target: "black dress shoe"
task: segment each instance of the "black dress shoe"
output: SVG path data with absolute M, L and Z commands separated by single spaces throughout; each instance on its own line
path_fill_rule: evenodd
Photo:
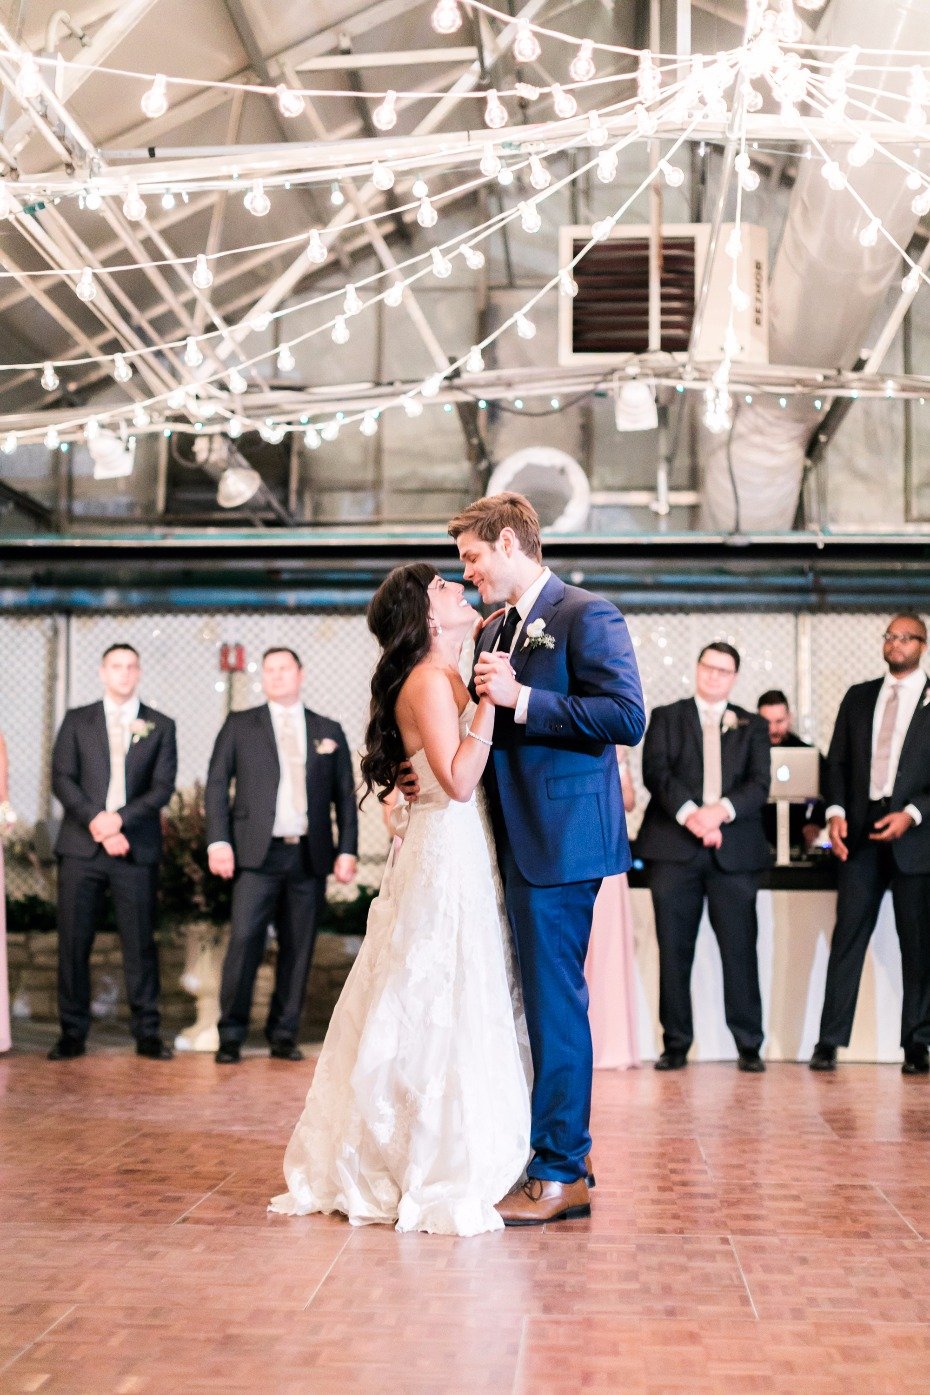
M 905 1058 L 902 1068 L 902 1074 L 909 1075 L 925 1075 L 930 1074 L 930 1052 L 926 1046 L 917 1046 L 905 1050 Z
M 301 1061 L 305 1058 L 302 1052 L 293 1041 L 285 1040 L 272 1043 L 270 1047 L 270 1054 L 271 1058 L 293 1061 Z
M 165 1044 L 159 1036 L 139 1037 L 136 1046 L 136 1054 L 143 1057 L 156 1060 L 169 1060 L 173 1058 L 173 1050 Z
M 214 1057 L 216 1063 L 221 1064 L 230 1064 L 239 1063 L 241 1059 L 241 1053 L 239 1044 L 231 1042 L 221 1044 Z
M 817 1043 L 812 1054 L 809 1064 L 811 1070 L 823 1072 L 831 1072 L 836 1070 L 836 1048 L 822 1043 Z
M 661 1071 L 672 1071 L 679 1070 L 685 1067 L 687 1063 L 687 1053 L 679 1051 L 665 1050 L 654 1064 L 654 1069 Z
M 766 1068 L 758 1050 L 740 1050 L 737 1065 L 739 1070 L 746 1073 L 764 1073 Z
M 65 1034 L 61 1036 L 48 1053 L 48 1059 L 53 1061 L 77 1058 L 86 1053 L 86 1044 L 84 1039 Z

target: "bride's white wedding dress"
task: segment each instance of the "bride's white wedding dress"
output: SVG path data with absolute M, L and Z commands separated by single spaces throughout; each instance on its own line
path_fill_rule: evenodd
M 420 785 L 401 847 L 390 855 L 379 895 L 370 910 L 366 937 L 332 1017 L 303 1112 L 286 1151 L 284 1169 L 288 1192 L 273 1199 L 270 1210 L 291 1214 L 339 1211 L 354 1224 L 395 1223 L 398 1230 L 471 1235 L 503 1226 L 494 1206 L 521 1177 L 530 1153 L 530 1053 L 486 809 L 481 790 L 466 803 L 451 801 L 441 788 L 421 751 L 411 759 Z M 471 703 L 462 716 L 462 729 L 475 710 Z

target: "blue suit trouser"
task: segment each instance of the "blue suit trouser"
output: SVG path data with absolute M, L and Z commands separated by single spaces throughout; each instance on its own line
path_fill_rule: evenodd
M 589 1131 L 593 1058 L 584 967 L 599 879 L 543 888 L 525 881 L 509 848 L 499 849 L 507 912 L 515 942 L 534 1069 L 532 1101 L 531 1141 L 534 1152 L 527 1173 L 536 1178 L 570 1182 L 586 1175 L 585 1159 L 592 1145 Z

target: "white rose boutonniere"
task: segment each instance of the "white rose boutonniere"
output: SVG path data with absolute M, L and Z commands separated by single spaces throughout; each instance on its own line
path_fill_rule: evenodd
M 155 728 L 155 723 L 151 721 L 147 721 L 138 717 L 129 724 L 129 729 L 131 736 L 131 744 L 134 745 L 148 737 Z
M 333 754 L 337 749 L 337 742 L 331 738 L 325 738 L 314 741 L 314 749 L 318 755 L 326 755 Z
M 721 728 L 723 732 L 734 731 L 740 724 L 737 715 L 732 709 L 727 708 L 724 712 L 721 723 Z
M 930 703 L 930 688 L 928 687 L 924 693 L 922 702 L 921 707 L 926 708 Z
M 553 649 L 555 645 L 555 638 L 545 630 L 545 621 L 541 618 L 537 618 L 527 626 L 523 647 L 531 650 L 539 648 Z

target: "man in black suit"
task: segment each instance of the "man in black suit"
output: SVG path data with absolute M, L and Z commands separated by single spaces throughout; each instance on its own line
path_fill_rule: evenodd
M 694 697 L 654 709 L 643 745 L 643 780 L 651 796 L 637 841 L 638 854 L 647 862 L 660 956 L 660 1010 L 665 1048 L 655 1067 L 663 1071 L 683 1068 L 693 1037 L 690 981 L 696 943 L 705 897 L 722 958 L 726 1020 L 737 1044 L 740 1070 L 758 1074 L 765 1069 L 759 1053 L 763 1038 L 761 999 L 758 980 L 756 899 L 760 872 L 771 860 L 760 820 L 770 785 L 769 735 L 761 718 L 727 702 L 740 666 L 739 652 L 723 641 L 706 645 L 698 657 Z
M 332 871 L 339 882 L 350 883 L 356 872 L 358 818 L 350 754 L 342 726 L 305 708 L 299 698 L 304 673 L 298 656 L 290 649 L 275 647 L 265 652 L 261 674 L 266 704 L 229 715 L 216 740 L 209 767 L 206 800 L 209 866 L 217 876 L 234 878 L 231 935 L 221 981 L 218 1064 L 237 1063 L 248 1031 L 254 982 L 263 955 L 267 926 L 274 921 L 278 943 L 276 980 L 265 1029 L 273 1057 L 297 1061 L 303 1058 L 296 1041 L 327 875 Z M 339 840 L 334 842 L 332 819 L 334 810 Z M 235 779 L 235 798 L 230 802 L 230 780 Z
M 791 710 L 784 691 L 773 689 L 765 692 L 757 699 L 757 711 L 768 726 L 770 745 L 774 747 L 797 748 L 811 748 L 811 744 L 802 740 L 791 728 Z M 806 852 L 812 847 L 825 824 L 825 808 L 822 799 L 811 799 L 791 804 L 789 810 L 789 836 L 791 848 Z M 768 802 L 762 810 L 763 826 L 767 840 L 772 848 L 777 847 L 777 808 L 773 802 Z M 819 760 L 821 793 L 825 783 L 825 762 L 822 755 Z
M 885 890 L 891 889 L 902 960 L 903 994 L 901 1039 L 905 1075 L 930 1074 L 930 751 L 930 684 L 920 664 L 927 645 L 927 627 L 919 616 L 901 613 L 892 619 L 883 637 L 883 656 L 888 669 L 885 677 L 852 686 L 842 699 L 827 759 L 827 820 L 832 849 L 839 860 L 837 913 L 830 953 L 820 1035 L 809 1065 L 816 1070 L 835 1070 L 837 1047 L 849 1044 L 864 959 Z
M 177 766 L 175 722 L 138 700 L 137 692 L 141 671 L 138 652 L 129 644 L 112 644 L 103 655 L 100 674 L 104 700 L 67 712 L 53 747 L 52 787 L 65 812 L 55 848 L 58 855 L 58 993 L 61 1036 L 48 1055 L 53 1061 L 83 1055 L 90 1022 L 90 956 L 105 891 L 110 890 L 122 944 L 127 994 L 138 1055 L 169 1060 L 172 1054 L 160 1037 L 158 957 L 154 929 L 157 870 L 161 855 L 160 812 L 173 794 Z

